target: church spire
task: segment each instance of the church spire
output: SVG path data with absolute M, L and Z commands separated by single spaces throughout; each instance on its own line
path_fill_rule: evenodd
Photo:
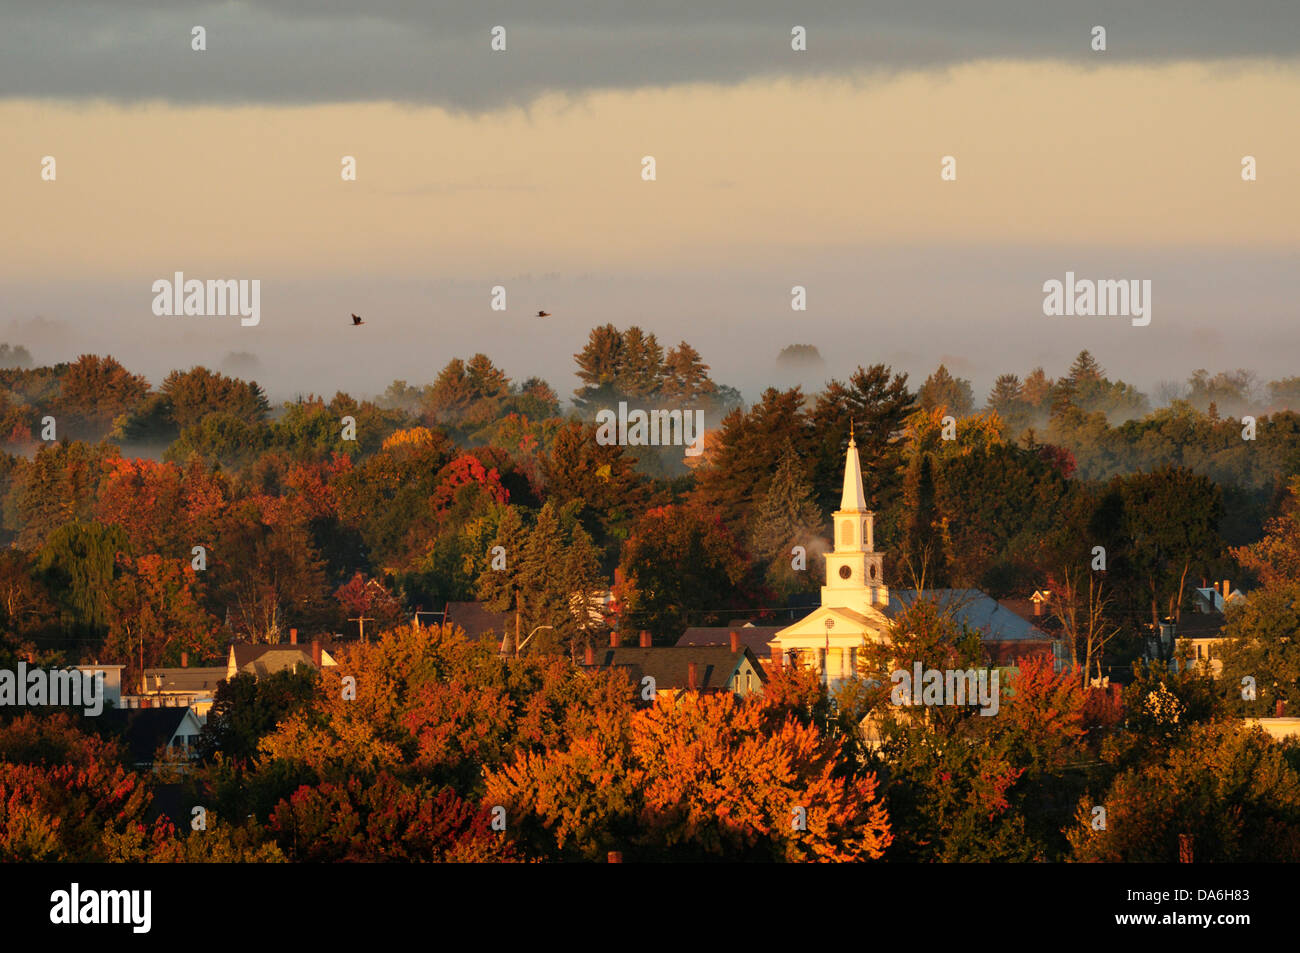
M 839 510 L 843 512 L 863 512 L 867 510 L 860 463 L 851 424 L 851 435 L 846 455 L 846 459 L 842 498 Z

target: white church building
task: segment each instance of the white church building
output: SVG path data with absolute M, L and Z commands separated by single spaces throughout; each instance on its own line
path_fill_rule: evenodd
M 874 550 L 874 513 L 867 508 L 857 444 L 851 434 L 847 450 L 841 504 L 832 516 L 833 548 L 826 556 L 826 583 L 821 590 L 820 608 L 777 632 L 768 644 L 774 665 L 797 664 L 814 669 L 833 686 L 857 674 L 859 652 L 866 645 L 890 640 L 891 619 L 923 594 L 913 590 L 891 593 L 883 578 L 883 554 Z M 1014 665 L 1017 658 L 1040 652 L 1052 656 L 1058 670 L 1068 657 L 1063 644 L 983 592 L 972 589 L 926 590 L 923 595 L 952 610 L 957 620 L 979 633 L 992 665 Z
M 847 451 L 842 497 L 839 509 L 832 515 L 833 550 L 826 555 L 826 583 L 821 589 L 821 607 L 777 633 L 769 644 L 773 658 L 813 668 L 834 683 L 856 674 L 859 652 L 866 642 L 888 641 L 891 624 L 886 614 L 891 600 L 883 579 L 883 554 L 874 550 L 874 514 L 866 505 L 860 462 L 855 441 L 851 434 Z

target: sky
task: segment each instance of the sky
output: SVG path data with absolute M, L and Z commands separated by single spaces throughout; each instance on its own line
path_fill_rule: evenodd
M 1300 4 L 1285 2 L 996 2 L 494 3 L 170 3 L 121 0 L 60 4 L 7 0 L 0 12 L 0 340 L 26 345 L 39 363 L 109 352 L 156 383 L 171 368 L 204 364 L 255 377 L 276 400 L 307 392 L 377 394 L 395 379 L 427 383 L 449 359 L 484 352 L 515 378 L 542 375 L 565 397 L 575 388 L 573 357 L 596 324 L 641 325 L 667 347 L 688 339 L 720 380 L 755 398 L 763 387 L 796 382 L 774 359 L 786 344 L 814 344 L 827 362 L 804 385 L 882 361 L 921 380 L 942 361 L 984 395 L 999 372 L 1064 371 L 1079 350 L 1089 348 L 1110 373 L 1148 390 L 1197 369 L 1251 368 L 1264 380 L 1297 373 L 1300 277 Z M 152 283 L 180 271 L 188 278 L 261 280 L 261 319 L 154 315 Z M 1044 281 L 1078 278 L 1151 280 L 1153 319 L 1043 315 Z M 506 51 L 489 49 L 493 26 L 506 27 Z M 791 50 L 793 26 L 807 28 L 807 51 Z M 807 311 L 791 310 L 793 286 L 807 288 Z M 1242 157 L 1255 156 L 1258 180 L 1242 181 Z M 507 311 L 490 309 L 495 285 L 506 287 Z M 1106 26 L 1106 51 L 1090 49 L 1096 24 Z M 343 156 L 356 157 L 356 181 L 340 177 Z M 191 50 L 193 26 L 205 27 L 206 51 Z M 942 157 L 955 157 L 956 180 L 940 178 Z M 41 179 L 43 157 L 55 157 L 56 180 Z M 642 157 L 655 157 L 656 180 L 642 179 Z

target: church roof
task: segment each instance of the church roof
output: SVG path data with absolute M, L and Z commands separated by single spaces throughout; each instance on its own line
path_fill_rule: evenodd
M 842 497 L 839 511 L 852 512 L 866 512 L 867 506 L 863 486 L 861 467 L 855 441 L 851 434 L 846 454 L 846 461 Z
M 926 598 L 936 599 L 941 607 L 951 611 L 955 619 L 979 633 L 983 641 L 1010 641 L 1051 639 L 1048 634 L 979 589 L 929 589 L 922 591 Z M 917 590 L 892 590 L 886 614 L 892 618 L 917 600 Z

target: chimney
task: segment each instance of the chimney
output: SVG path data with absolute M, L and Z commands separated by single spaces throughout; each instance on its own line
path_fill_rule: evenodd
M 736 653 L 740 651 L 740 637 L 736 631 L 732 631 L 729 633 L 730 639 L 730 650 L 732 653 Z
M 640 633 L 640 647 L 647 648 L 652 647 L 652 638 L 649 632 L 643 629 Z
M 298 631 L 297 628 L 290 628 L 290 645 L 298 645 L 298 640 L 297 635 Z
M 181 655 L 181 667 L 184 668 L 188 667 L 188 653 L 182 650 Z
M 779 645 L 774 644 L 771 649 L 771 659 L 773 668 L 778 669 L 782 668 L 783 664 L 782 650 Z
M 688 664 L 688 690 L 692 692 L 697 691 L 697 663 L 691 660 Z
M 1222 594 L 1225 601 L 1228 599 L 1231 590 L 1230 587 L 1230 581 L 1226 579 L 1222 582 L 1223 589 Z
M 622 851 L 608 851 L 607 858 L 608 863 L 623 863 Z
M 586 666 L 594 666 L 595 662 L 594 651 L 594 647 L 590 644 L 585 646 L 584 662 Z
M 313 639 L 311 643 L 311 655 L 313 663 L 318 669 L 322 667 L 322 648 L 320 639 Z
M 620 644 L 619 634 L 616 630 L 612 630 L 610 634 L 610 648 L 618 648 Z
M 1286 701 L 1277 698 L 1275 708 L 1275 717 L 1280 718 L 1285 717 L 1285 711 Z

